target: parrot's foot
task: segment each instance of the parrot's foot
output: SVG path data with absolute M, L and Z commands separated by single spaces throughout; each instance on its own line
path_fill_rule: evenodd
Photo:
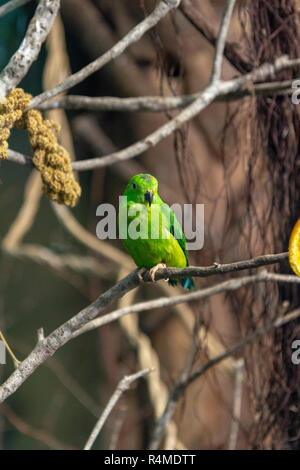
M 155 282 L 155 276 L 157 271 L 161 269 L 164 269 L 168 266 L 164 263 L 160 263 L 150 269 L 150 275 L 153 282 Z
M 148 271 L 147 268 L 144 267 L 140 269 L 137 274 L 140 281 L 140 282 L 144 282 L 143 275 Z

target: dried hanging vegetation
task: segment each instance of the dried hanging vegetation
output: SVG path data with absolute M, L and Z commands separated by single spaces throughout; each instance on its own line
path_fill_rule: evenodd
M 300 215 L 300 180 L 299 147 L 300 121 L 299 110 L 292 104 L 291 96 L 274 96 L 258 95 L 243 99 L 236 105 L 229 105 L 222 141 L 223 184 L 215 189 L 215 198 L 211 193 L 211 187 L 206 190 L 205 175 L 200 172 L 188 143 L 188 126 L 174 134 L 174 146 L 180 179 L 186 200 L 190 202 L 209 202 L 213 208 L 210 220 L 206 222 L 207 238 L 211 258 L 226 260 L 228 253 L 239 258 L 266 253 L 287 252 L 289 236 L 293 226 Z M 298 438 L 300 402 L 299 390 L 300 380 L 299 368 L 291 364 L 291 343 L 300 331 L 296 324 L 291 324 L 271 334 L 245 349 L 244 355 L 246 362 L 253 423 L 250 429 L 246 430 L 249 448 L 286 448 L 300 446 Z M 286 54 L 291 58 L 300 57 L 300 37 L 299 20 L 294 0 L 248 0 L 240 3 L 239 19 L 242 30 L 242 43 L 251 69 L 265 62 L 273 63 L 276 58 Z M 228 301 L 238 321 L 242 335 L 247 334 L 268 322 L 271 318 L 299 306 L 300 297 L 295 286 L 266 285 L 254 286 L 230 295 Z M 176 75 L 156 30 L 152 35 L 157 55 L 157 66 L 161 74 L 161 82 L 167 77 L 168 91 L 175 95 L 182 92 L 182 58 L 178 52 Z M 223 232 L 219 237 L 222 242 L 214 249 L 215 218 L 219 203 L 225 212 Z M 276 76 L 276 81 L 291 80 L 296 71 L 287 69 Z M 174 37 L 180 41 L 180 32 L 173 20 Z M 273 269 L 291 273 L 287 264 Z M 243 182 L 236 183 L 239 177 Z M 161 86 L 162 96 L 165 89 Z
M 246 176 L 239 212 L 240 216 L 236 232 L 241 253 L 254 253 L 287 251 L 289 235 L 295 222 L 300 216 L 300 181 L 299 150 L 300 118 L 298 108 L 292 104 L 291 96 L 266 96 L 260 95 L 245 99 L 239 103 L 230 119 L 231 125 L 226 127 L 224 140 L 226 144 L 229 132 L 235 127 L 235 149 L 230 145 L 225 145 L 225 167 L 229 168 L 238 159 L 244 161 Z M 291 363 L 291 343 L 298 327 L 294 324 L 274 333 L 247 349 L 246 356 L 250 393 L 255 419 L 249 438 L 249 445 L 260 448 L 278 448 L 296 446 L 298 437 L 300 398 L 299 393 L 300 376 L 298 368 Z M 299 21 L 294 0 L 249 0 L 241 6 L 241 22 L 254 67 L 273 60 L 285 54 L 293 58 L 300 56 L 300 36 Z M 255 286 L 235 295 L 230 299 L 239 320 L 242 333 L 253 330 L 273 317 L 299 305 L 300 298 L 296 288 L 266 285 L 262 288 Z M 277 75 L 276 80 L 290 80 L 294 71 L 286 70 Z M 228 224 L 227 237 L 232 239 L 232 225 Z M 290 271 L 288 265 L 275 268 Z

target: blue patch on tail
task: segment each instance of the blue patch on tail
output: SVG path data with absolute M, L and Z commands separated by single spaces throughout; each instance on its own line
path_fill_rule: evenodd
M 180 282 L 183 287 L 188 290 L 192 290 L 194 287 L 194 283 L 193 278 L 189 277 L 181 279 L 180 278 Z M 175 279 L 169 279 L 167 283 L 173 287 L 175 287 L 177 284 L 177 280 Z
M 184 278 L 180 280 L 181 284 L 184 288 L 188 290 L 192 290 L 194 287 L 194 282 L 192 277 L 186 277 L 188 278 Z

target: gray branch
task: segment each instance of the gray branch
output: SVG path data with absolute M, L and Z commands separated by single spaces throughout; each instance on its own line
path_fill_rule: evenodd
M 183 380 L 178 380 L 169 393 L 169 397 L 163 413 L 157 422 L 155 428 L 149 447 L 152 451 L 158 448 L 163 437 L 167 425 L 173 416 L 179 399 L 184 393 L 187 387 L 208 370 L 241 350 L 247 345 L 253 342 L 274 328 L 278 328 L 300 317 L 300 309 L 297 309 L 282 317 L 276 318 L 264 326 L 251 333 L 231 347 L 219 355 L 210 360 Z
M 153 12 L 137 25 L 107 52 L 77 72 L 68 77 L 56 87 L 50 90 L 44 92 L 33 99 L 30 105 L 30 109 L 35 107 L 44 101 L 48 100 L 56 95 L 73 87 L 77 84 L 81 82 L 89 76 L 99 70 L 108 63 L 120 55 L 132 44 L 138 41 L 147 31 L 153 27 L 173 9 L 178 7 L 180 3 L 180 0 L 161 0 Z
M 235 367 L 235 371 L 233 397 L 233 410 L 232 414 L 231 427 L 229 435 L 228 444 L 228 450 L 235 450 L 237 446 L 238 437 L 239 431 L 239 427 L 241 416 L 242 406 L 243 384 L 243 378 L 244 374 L 245 362 L 243 358 L 241 358 L 236 361 Z
M 143 377 L 151 372 L 151 369 L 148 368 L 137 373 L 124 377 L 119 383 L 115 391 L 109 400 L 104 410 L 99 419 L 96 423 L 84 447 L 84 450 L 90 450 L 103 427 L 110 414 L 123 393 L 130 388 L 130 385 L 135 381 Z
M 186 122 L 192 119 L 210 104 L 222 97 L 229 96 L 233 94 L 251 94 L 251 90 L 254 82 L 265 80 L 268 77 L 273 77 L 277 72 L 287 68 L 292 68 L 300 65 L 300 59 L 289 59 L 286 55 L 276 59 L 273 64 L 266 63 L 249 73 L 228 81 L 222 81 L 208 85 L 206 89 L 197 95 L 197 98 L 174 118 L 143 139 L 129 146 L 124 149 L 99 158 L 86 159 L 81 161 L 72 162 L 72 168 L 76 171 L 84 171 L 102 167 L 130 159 L 137 156 L 155 146 L 162 140 L 172 134 L 175 130 L 179 128 Z M 31 158 L 11 150 L 9 152 L 9 160 L 23 165 L 33 166 Z M 270 84 L 259 84 L 264 92 L 268 92 L 268 85 L 272 86 L 271 82 Z M 276 87 L 281 87 L 277 82 Z
M 178 96 L 148 96 L 123 98 L 115 97 L 93 97 L 78 95 L 69 95 L 47 101 L 37 106 L 37 109 L 44 111 L 63 108 L 69 110 L 109 111 L 132 112 L 142 111 L 159 112 L 180 109 L 185 107 L 195 101 L 200 96 L 199 92 L 194 94 Z M 277 82 L 270 82 L 255 84 L 247 89 L 230 93 L 222 94 L 216 97 L 216 101 L 231 101 L 240 99 L 245 96 L 260 94 L 269 95 L 289 94 L 293 92 L 292 84 L 296 79 Z
M 72 334 L 72 339 L 86 332 L 100 327 L 117 320 L 126 315 L 133 313 L 139 313 L 158 308 L 170 307 L 181 303 L 190 302 L 206 298 L 225 292 L 231 292 L 251 284 L 262 282 L 274 282 L 293 283 L 300 284 L 300 278 L 293 275 L 285 275 L 275 274 L 263 271 L 255 275 L 242 277 L 218 283 L 212 286 L 194 291 L 189 293 L 171 297 L 163 297 L 148 301 L 138 303 L 134 305 L 121 308 L 93 320 L 87 323 Z
M 14 10 L 22 6 L 32 0 L 11 0 L 7 2 L 7 3 L 0 7 L 0 18 L 4 16 Z
M 16 87 L 27 73 L 30 67 L 37 57 L 40 51 L 42 44 L 45 40 L 51 28 L 60 6 L 60 0 L 40 0 L 40 1 L 33 17 L 29 25 L 24 38 L 19 48 L 11 58 L 7 65 L 0 74 L 0 98 L 4 98 L 10 90 Z
M 114 301 L 120 298 L 128 292 L 138 286 L 141 282 L 138 275 L 138 270 L 135 270 L 104 293 L 99 296 L 94 302 L 59 327 L 42 341 L 38 343 L 31 353 L 27 356 L 17 369 L 4 383 L 0 388 L 0 403 L 16 391 L 31 374 L 43 363 L 65 344 L 77 335 L 77 331 L 81 330 L 85 325 L 94 320 L 100 315 L 104 308 Z M 155 299 L 156 307 L 166 304 L 167 300 L 172 302 L 168 305 L 173 305 L 197 298 L 202 298 L 227 290 L 235 290 L 254 281 L 252 276 L 247 276 L 249 277 L 236 279 L 217 285 L 215 289 L 209 288 L 180 296 L 171 298 Z M 299 283 L 300 279 L 295 276 L 283 276 L 270 273 L 260 273 L 258 279 L 262 281 L 289 282 Z M 113 321 L 124 314 L 131 312 L 123 311 L 112 312 L 109 321 Z M 150 274 L 146 273 L 143 278 L 147 282 L 151 282 Z M 284 254 L 268 256 L 275 256 L 274 262 L 278 262 Z M 255 267 L 255 259 L 250 261 L 249 267 Z M 234 262 L 232 271 L 237 271 L 236 264 Z M 108 317 L 103 316 L 105 322 L 108 323 Z M 166 269 L 165 276 L 165 280 L 169 277 Z M 148 305 L 144 305 L 144 310 L 147 310 Z M 270 264 L 270 259 L 268 259 L 266 264 Z M 133 305 L 130 310 L 133 311 L 135 307 Z M 241 265 L 240 269 L 247 269 Z M 159 270 L 156 274 L 158 278 Z

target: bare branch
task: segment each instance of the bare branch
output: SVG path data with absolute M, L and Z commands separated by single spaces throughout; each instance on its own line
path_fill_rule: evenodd
M 242 403 L 243 381 L 243 377 L 245 365 L 245 362 L 243 358 L 241 358 L 236 361 L 235 369 L 233 401 L 233 411 L 231 423 L 231 426 L 228 443 L 228 450 L 235 450 L 237 443 L 239 428 L 239 424 L 241 416 Z
M 32 161 L 32 157 L 24 155 L 18 152 L 9 149 L 8 152 L 9 158 L 8 156 L 8 161 L 22 165 L 27 166 L 34 168 L 34 166 Z
M 195 371 L 184 381 L 177 381 L 176 383 L 170 391 L 168 401 L 164 411 L 157 423 L 149 447 L 151 449 L 157 449 L 159 446 L 164 434 L 166 426 L 173 416 L 179 399 L 184 393 L 187 386 L 188 386 L 208 370 L 222 361 L 236 353 L 242 349 L 247 345 L 253 342 L 274 328 L 278 328 L 300 317 L 300 309 L 294 310 L 296 311 L 291 312 L 285 316 L 273 319 L 270 323 L 250 334 L 223 353 L 210 360 L 201 367 Z
M 124 98 L 112 97 L 93 97 L 73 95 L 69 95 L 48 101 L 44 102 L 36 107 L 41 110 L 57 109 L 60 108 L 76 110 L 107 111 L 127 111 L 125 112 L 146 111 L 158 112 L 162 111 L 182 108 L 193 102 L 199 95 L 199 93 L 195 94 L 178 96 L 170 96 L 166 97 L 160 96 L 149 96 Z
M 149 368 L 128 376 L 123 377 L 123 378 L 119 383 L 115 391 L 109 400 L 104 410 L 92 431 L 85 445 L 84 450 L 90 450 L 109 416 L 117 402 L 123 393 L 130 388 L 130 386 L 133 382 L 146 375 L 150 373 L 152 369 Z
M 11 248 L 3 247 L 3 250 L 13 257 L 20 259 L 29 259 L 41 265 L 43 265 L 54 270 L 58 273 L 70 272 L 76 272 L 85 274 L 91 274 L 109 280 L 113 279 L 108 264 L 99 263 L 95 257 L 71 254 L 63 254 L 61 253 L 57 254 L 52 250 L 44 246 L 31 243 L 24 243 Z
M 276 72 L 288 68 L 296 67 L 300 65 L 300 59 L 289 59 L 286 55 L 276 59 L 273 64 L 264 64 L 250 73 L 234 79 L 211 84 L 203 91 L 200 93 L 194 102 L 188 106 L 174 118 L 143 139 L 131 145 L 124 149 L 102 157 L 73 162 L 71 167 L 76 171 L 84 171 L 102 167 L 130 159 L 157 145 L 162 140 L 170 135 L 185 123 L 193 118 L 220 96 L 227 96 L 233 93 L 241 93 L 245 90 L 251 90 L 251 83 L 264 80 L 269 76 L 274 76 Z M 9 151 L 9 160 L 20 164 L 32 166 L 31 158 L 13 151 Z
M 154 368 L 153 372 L 146 377 L 149 398 L 155 421 L 159 418 L 163 410 L 168 398 L 168 388 L 162 379 L 160 361 L 158 355 L 149 338 L 140 328 L 138 314 L 131 314 L 121 318 L 119 324 L 122 330 L 125 334 L 130 344 L 134 346 L 138 365 L 140 369 Z M 166 438 L 169 448 L 177 448 L 178 444 L 182 449 L 182 445 L 179 441 L 177 435 L 177 427 L 174 421 L 170 421 L 166 430 Z M 120 308 L 134 304 L 136 291 L 131 291 L 119 301 L 118 308 Z M 120 278 L 124 276 L 124 268 L 120 270 Z M 169 289 L 167 295 L 171 294 Z
M 77 331 L 81 330 L 80 334 L 87 330 L 81 329 L 89 324 L 88 330 L 98 326 L 90 323 L 93 320 L 112 302 L 119 299 L 128 292 L 138 286 L 140 282 L 137 268 L 108 290 L 99 296 L 95 301 L 59 327 L 55 330 L 41 342 L 39 342 L 33 350 L 25 359 L 18 368 L 5 382 L 0 388 L 0 403 L 17 390 L 22 384 L 36 369 L 59 349 L 70 340 L 78 335 Z M 221 292 L 234 290 L 252 283 L 269 281 L 278 282 L 283 282 L 300 283 L 300 278 L 293 276 L 274 274 L 265 272 L 261 272 L 255 276 L 247 276 L 240 278 L 227 281 L 208 288 L 180 296 L 160 298 L 153 301 L 141 303 L 136 306 L 128 307 L 118 310 L 100 318 L 101 324 L 105 324 L 115 320 L 126 314 L 136 311 L 146 311 L 150 308 L 175 305 L 185 302 L 207 297 Z M 144 277 L 145 281 L 151 282 L 150 274 L 146 273 Z
M 216 274 L 222 274 L 260 267 L 276 263 L 288 258 L 288 252 L 277 254 L 272 254 L 259 256 L 251 259 L 225 264 L 216 263 L 210 266 L 204 267 L 195 267 L 191 266 L 182 269 L 176 268 L 165 268 L 156 272 L 155 280 L 170 278 L 178 278 L 190 276 L 207 277 Z M 149 280 L 148 276 L 146 279 Z
M 218 283 L 212 286 L 188 293 L 172 297 L 163 297 L 148 301 L 138 303 L 132 306 L 127 306 L 116 310 L 93 320 L 87 323 L 73 333 L 72 336 L 74 338 L 86 332 L 102 326 L 117 320 L 126 315 L 137 312 L 141 313 L 147 311 L 157 308 L 170 307 L 181 303 L 194 301 L 210 297 L 218 294 L 222 292 L 227 292 L 234 291 L 251 284 L 262 282 L 283 282 L 300 284 L 300 278 L 293 275 L 283 275 L 270 273 L 266 271 L 262 271 L 257 274 L 250 276 L 246 276 Z
M 25 421 L 19 416 L 9 407 L 5 404 L 0 404 L 0 410 L 1 414 L 6 418 L 17 431 L 34 439 L 38 441 L 43 443 L 51 449 L 60 450 L 75 450 L 73 446 L 67 444 L 60 441 L 46 430 L 42 428 L 38 429 L 34 427 Z
M 132 269 L 134 265 L 130 257 L 122 251 L 117 249 L 104 241 L 99 239 L 82 226 L 76 219 L 70 210 L 65 206 L 54 203 L 50 203 L 59 221 L 65 228 L 71 234 L 78 240 L 86 246 L 87 246 L 94 251 L 99 253 L 110 261 L 113 261 L 117 266 L 122 265 L 127 266 L 128 270 Z
M 51 28 L 60 6 L 60 0 L 41 0 L 29 25 L 25 36 L 18 50 L 11 58 L 7 65 L 0 74 L 0 98 L 4 98 L 8 92 L 17 86 L 22 79 L 27 73 L 34 60 L 36 60 L 41 48 L 42 43 L 44 42 Z
M 43 362 L 50 357 L 61 347 L 71 339 L 72 333 L 89 321 L 90 321 L 100 314 L 103 309 L 113 301 L 119 299 L 129 291 L 137 286 L 140 282 L 137 274 L 137 270 L 135 270 L 100 296 L 91 304 L 69 320 L 59 327 L 41 342 L 39 342 L 33 350 L 4 384 L 0 388 L 0 403 L 17 390 L 20 386 Z
M 72 164 L 73 169 L 79 171 L 89 170 L 102 167 L 116 163 L 116 162 L 125 161 L 138 155 L 157 145 L 162 140 L 170 135 L 185 123 L 193 118 L 214 101 L 222 94 L 240 91 L 249 86 L 250 82 L 263 80 L 269 76 L 273 76 L 276 72 L 285 68 L 297 67 L 300 63 L 300 59 L 296 59 L 290 60 L 287 56 L 283 56 L 275 60 L 274 64 L 265 64 L 256 69 L 251 73 L 234 79 L 210 84 L 198 97 L 193 103 L 188 106 L 174 118 L 143 139 L 131 145 L 124 149 L 99 158 L 87 159 L 83 161 L 77 161 Z
M 149 96 L 122 98 L 114 97 L 94 97 L 75 95 L 69 95 L 47 101 L 38 106 L 37 109 L 42 110 L 49 110 L 61 108 L 71 110 L 108 111 L 131 112 L 143 111 L 158 112 L 183 108 L 193 102 L 199 97 L 200 93 L 195 93 L 190 95 L 174 96 Z M 255 84 L 249 88 L 217 96 L 215 101 L 231 101 L 240 99 L 245 96 L 260 94 L 273 95 L 293 93 L 292 84 L 294 80 L 288 80 L 280 82 L 270 82 Z
M 161 0 L 153 12 L 137 25 L 107 52 L 77 72 L 71 75 L 56 87 L 41 94 L 34 98 L 30 104 L 30 108 L 34 108 L 39 104 L 62 92 L 71 88 L 85 79 L 89 76 L 120 55 L 132 44 L 138 41 L 147 31 L 153 27 L 173 9 L 178 7 L 180 0 Z
M 213 68 L 211 76 L 211 83 L 217 82 L 221 79 L 222 65 L 223 58 L 225 45 L 226 40 L 229 26 L 235 4 L 235 0 L 227 0 L 223 15 L 219 33 L 216 44 L 215 55 L 213 63 Z
M 7 2 L 7 3 L 0 7 L 0 18 L 4 16 L 14 10 L 29 2 L 30 0 L 11 0 Z

